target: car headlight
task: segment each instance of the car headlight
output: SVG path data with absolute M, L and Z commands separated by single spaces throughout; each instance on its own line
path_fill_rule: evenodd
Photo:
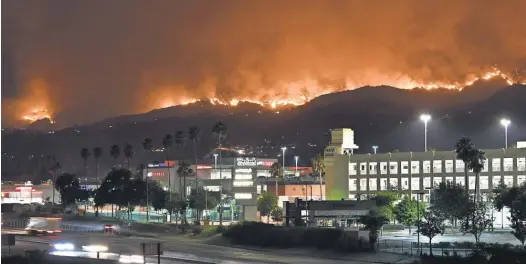
M 91 252 L 104 252 L 108 251 L 108 247 L 107 246 L 99 245 L 90 245 L 86 246 L 82 246 L 82 248 L 84 251 Z
M 53 245 L 56 250 L 63 251 L 70 251 L 74 250 L 74 245 L 71 243 L 58 243 Z

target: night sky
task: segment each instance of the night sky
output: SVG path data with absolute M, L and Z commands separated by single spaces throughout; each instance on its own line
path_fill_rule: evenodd
M 250 99 L 263 101 L 278 100 L 307 100 L 328 90 L 385 84 L 404 88 L 438 82 L 445 84 L 464 82 L 495 67 L 510 76 L 518 70 L 526 69 L 526 0 L 488 1 L 483 0 L 461 1 L 370 1 L 291 1 L 254 0 L 206 1 L 62 0 L 2 0 L 2 125 L 12 125 L 34 107 L 47 109 L 53 117 L 65 124 L 86 123 L 121 114 L 142 112 L 183 102 L 193 98 Z

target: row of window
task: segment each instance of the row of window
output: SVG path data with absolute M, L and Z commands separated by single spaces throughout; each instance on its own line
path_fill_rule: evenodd
M 433 185 L 431 185 L 431 177 L 418 178 L 417 176 L 412 178 L 400 178 L 401 182 L 400 184 L 398 178 L 380 178 L 379 183 L 380 187 L 378 187 L 378 179 L 374 178 L 350 179 L 349 184 L 349 191 L 376 191 L 378 190 L 383 191 L 388 190 L 391 188 L 399 188 L 403 190 L 409 190 L 411 184 L 411 190 L 415 190 L 428 189 L 439 184 L 442 180 L 442 178 L 433 178 Z M 520 185 L 526 181 L 526 175 L 520 175 L 516 176 L 492 176 L 491 181 L 489 176 L 480 176 L 479 181 L 480 189 L 490 189 L 489 183 L 492 182 L 492 187 L 496 187 L 502 182 L 509 187 L 516 185 Z M 444 178 L 446 182 L 454 182 L 464 186 L 465 183 L 465 176 L 449 176 Z M 475 176 L 469 176 L 469 189 L 475 189 Z M 420 183 L 423 178 L 422 188 Z M 411 179 L 411 183 L 408 182 Z
M 357 175 L 359 170 L 359 175 L 388 174 L 398 174 L 399 168 L 401 174 L 420 174 L 420 163 L 422 162 L 422 173 L 451 173 L 456 172 L 460 173 L 465 171 L 465 166 L 463 160 L 424 160 L 426 161 L 403 161 L 377 162 L 373 162 L 349 163 L 349 175 Z M 505 159 L 497 158 L 489 159 L 481 172 L 488 172 L 489 165 L 487 164 L 491 163 L 491 172 L 507 172 L 514 171 L 514 165 L 515 163 L 518 171 L 526 171 L 526 158 L 522 157 L 517 158 L 503 158 Z

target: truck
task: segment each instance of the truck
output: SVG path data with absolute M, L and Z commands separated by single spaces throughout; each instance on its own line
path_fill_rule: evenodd
M 62 218 L 46 217 L 30 217 L 29 222 L 25 229 L 28 235 L 34 235 L 32 236 L 41 235 L 54 235 L 62 232 L 61 226 Z

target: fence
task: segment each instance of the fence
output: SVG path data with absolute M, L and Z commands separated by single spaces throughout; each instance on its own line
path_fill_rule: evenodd
M 452 242 L 445 242 L 433 243 L 430 250 L 430 245 L 429 243 L 420 242 L 420 243 L 407 240 L 379 239 L 378 240 L 378 247 L 379 251 L 389 253 L 403 254 L 410 255 L 419 255 L 419 253 L 425 253 L 430 254 L 431 250 L 434 256 L 451 256 L 453 255 L 466 256 L 473 252 L 474 243 L 473 246 L 467 246 L 466 242 L 460 242 L 456 243 Z

